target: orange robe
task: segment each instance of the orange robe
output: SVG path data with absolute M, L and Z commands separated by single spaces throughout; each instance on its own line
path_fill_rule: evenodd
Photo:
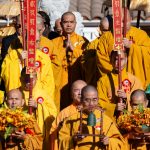
M 66 100 L 70 100 L 70 91 L 69 91 L 71 83 L 78 79 L 81 79 L 81 74 L 80 57 L 87 43 L 87 40 L 81 36 L 76 34 L 77 33 L 72 33 L 70 36 L 70 38 L 71 42 L 74 47 L 74 50 L 72 51 L 66 52 L 66 48 L 64 47 L 64 43 L 65 37 L 63 36 L 56 38 L 52 40 L 53 44 L 53 46 L 51 58 L 53 68 L 55 83 L 56 90 L 55 88 L 55 93 L 56 105 L 59 112 L 60 109 L 60 102 L 61 104 L 61 109 L 66 107 L 73 102 L 69 101 Z
M 73 140 L 73 136 L 79 131 L 80 121 L 80 114 L 79 112 L 75 114 L 66 119 L 59 133 L 59 150 L 99 150 L 103 149 L 100 145 L 100 139 L 97 135 L 94 139 L 92 136 L 86 136 L 81 140 L 75 143 Z M 103 115 L 103 129 L 104 135 L 105 135 L 109 137 L 109 144 L 110 145 L 106 146 L 106 150 L 126 150 L 127 146 L 123 138 L 119 132 L 119 131 L 111 119 L 105 115 Z M 82 121 L 82 132 L 86 134 L 92 134 L 92 127 L 87 125 L 87 114 L 84 114 L 83 112 L 82 116 L 83 120 Z M 97 110 L 95 110 L 94 113 L 96 117 L 96 124 L 94 127 L 95 134 L 100 134 L 101 125 L 100 127 L 101 121 L 101 113 Z
M 106 109 L 105 113 L 111 118 L 113 119 L 115 111 L 116 105 L 117 101 L 118 103 L 117 91 L 119 86 L 118 85 L 118 74 L 116 74 L 112 72 L 113 73 L 110 73 L 101 77 L 97 83 L 97 87 L 99 98 L 99 103 L 102 107 Z M 126 103 L 128 110 L 131 110 L 130 101 L 130 95 L 134 90 L 139 89 L 143 89 L 142 84 L 137 78 L 130 73 L 126 72 L 126 69 L 123 69 L 122 74 L 122 89 L 126 92 L 127 96 L 127 100 Z

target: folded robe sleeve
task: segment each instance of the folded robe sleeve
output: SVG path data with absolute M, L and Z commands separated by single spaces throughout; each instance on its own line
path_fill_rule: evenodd
M 96 56 L 97 66 L 99 71 L 102 77 L 105 74 L 110 73 L 108 72 L 112 71 L 112 64 L 111 66 L 109 55 L 110 57 L 111 52 L 113 49 L 113 36 L 111 32 L 107 32 L 105 33 L 99 38 L 99 42 L 97 46 L 97 58 Z

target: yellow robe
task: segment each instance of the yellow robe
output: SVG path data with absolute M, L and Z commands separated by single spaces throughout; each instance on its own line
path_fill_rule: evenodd
M 54 100 L 48 95 L 46 91 L 40 88 L 40 85 L 37 86 L 36 85 L 34 89 L 33 87 L 33 99 L 37 101 L 38 105 L 36 110 L 34 114 L 41 131 L 42 131 L 44 138 L 44 147 L 46 148 L 47 145 L 49 145 L 49 134 L 52 123 L 55 118 L 57 114 L 57 110 L 55 104 L 54 105 Z M 29 93 L 28 91 L 22 91 L 24 92 L 26 105 L 28 105 Z M 34 113 L 34 108 L 33 111 Z
M 5 85 L 6 90 L 7 92 L 12 89 L 17 88 L 21 86 L 20 79 L 20 73 L 22 69 L 22 65 L 19 58 L 20 57 L 21 49 L 16 49 L 18 50 L 13 50 L 8 54 L 6 56 L 3 62 L 2 66 L 1 77 L 3 78 Z M 52 99 L 54 99 L 54 89 L 55 89 L 53 73 L 52 69 L 51 62 L 48 56 L 39 50 L 36 50 L 36 62 L 38 62 L 40 64 L 38 68 L 37 66 L 37 84 L 41 84 L 42 88 L 45 89 Z
M 99 98 L 99 103 L 102 107 L 106 109 L 105 113 L 111 118 L 113 119 L 116 106 L 117 100 L 118 102 L 117 91 L 119 86 L 118 85 L 118 74 L 116 74 L 112 72 L 113 73 L 110 73 L 101 77 L 97 83 L 97 87 Z M 123 69 L 122 74 L 122 82 L 126 83 L 123 81 L 126 79 L 128 79 L 131 83 L 129 87 L 129 88 L 130 89 L 125 91 L 127 95 L 127 99 L 126 103 L 128 107 L 128 110 L 131 110 L 130 101 L 130 95 L 134 90 L 139 89 L 143 89 L 142 87 L 142 83 L 136 77 L 131 74 L 127 72 L 126 73 L 126 69 Z M 122 89 L 124 89 L 124 91 L 126 87 L 127 86 L 122 84 Z
M 75 114 L 66 119 L 59 133 L 59 150 L 89 150 L 93 149 L 96 150 L 101 149 L 99 146 L 100 139 L 99 137 L 95 137 L 95 142 L 93 141 L 94 139 L 92 136 L 87 136 L 80 141 L 79 140 L 76 144 L 76 146 L 73 141 L 73 137 L 78 131 L 80 123 L 80 113 L 76 113 L 78 114 Z M 125 142 L 123 138 L 119 132 L 117 128 L 111 119 L 105 115 L 103 115 L 103 127 L 104 135 L 107 134 L 106 136 L 110 137 L 109 138 L 109 146 L 106 147 L 107 150 L 126 150 L 126 146 Z M 87 115 L 83 113 L 82 117 L 83 119 L 82 123 L 82 127 L 83 133 L 88 134 L 92 134 L 92 128 L 91 126 L 87 126 Z M 95 110 L 94 113 L 96 116 L 96 126 L 94 126 L 95 132 L 95 134 L 100 134 L 100 112 L 97 110 Z
M 40 39 L 40 48 L 39 48 L 41 51 L 49 56 L 51 55 L 51 51 L 53 46 L 52 41 L 47 38 L 43 36 L 41 36 Z M 18 38 L 12 41 L 11 45 L 9 46 L 8 53 L 15 49 L 22 49 L 22 37 L 20 36 L 18 36 Z
M 43 36 L 41 36 L 40 43 L 40 50 L 46 54 L 50 57 L 52 53 L 52 49 L 53 45 L 52 41 L 47 38 Z
M 133 41 L 133 43 L 130 49 L 129 48 L 128 59 L 127 71 L 131 73 L 137 77 L 141 80 L 144 88 L 150 83 L 150 75 L 149 77 L 150 71 L 150 60 L 149 62 L 150 54 L 150 39 L 148 35 L 143 31 L 137 28 L 133 27 L 130 27 L 132 28 L 128 31 L 126 36 L 128 39 Z M 110 59 L 109 57 L 113 49 L 113 45 L 114 41 L 113 36 L 111 32 L 106 32 L 101 36 L 97 49 L 97 64 L 100 74 L 102 75 L 106 74 L 112 70 L 112 66 L 110 63 Z
M 72 33 L 70 36 L 71 43 L 73 44 L 74 48 L 73 52 L 67 52 L 67 55 L 66 52 L 66 48 L 64 47 L 64 43 L 65 37 L 63 36 L 56 38 L 52 40 L 53 44 L 53 46 L 51 58 L 53 68 L 55 83 L 55 100 L 58 111 L 60 110 L 60 102 L 61 104 L 61 109 L 71 104 L 71 100 L 70 102 L 66 100 L 70 100 L 69 96 L 70 94 L 69 88 L 72 83 L 73 82 L 78 79 L 81 79 L 80 57 L 88 41 L 81 36 L 76 34 L 77 33 Z M 68 64 L 67 62 L 68 59 Z
M 58 150 L 58 139 L 57 134 L 59 131 L 61 127 L 61 125 L 64 121 L 65 119 L 69 117 L 78 112 L 77 106 L 73 104 L 69 105 L 69 106 L 65 108 L 61 111 L 59 113 L 55 119 L 52 124 L 52 126 L 50 130 L 50 136 L 53 136 L 52 139 L 54 143 L 54 150 Z
M 42 134 L 40 129 L 39 128 L 39 127 L 35 121 L 33 129 L 29 129 L 34 133 L 34 135 L 26 134 L 27 138 L 25 139 L 23 143 L 26 147 L 27 150 L 42 150 L 43 140 Z M 18 150 L 20 149 L 19 146 L 14 146 L 16 147 L 8 148 L 6 149 L 8 150 Z M 0 150 L 4 150 L 2 148 L 2 146 L 0 141 Z
M 88 44 L 85 50 L 82 55 L 81 60 L 82 67 L 83 77 L 87 84 L 93 85 L 96 86 L 97 82 L 98 78 L 99 80 L 100 75 L 98 71 L 98 69 L 96 63 L 96 51 L 99 40 L 100 37 L 97 38 Z
M 1 91 L 0 89 L 0 106 L 4 101 L 4 97 L 5 99 L 4 95 L 4 91 Z
M 65 119 L 74 114 L 78 112 L 77 106 L 73 104 L 70 105 L 62 110 L 62 112 L 61 110 L 52 124 L 51 131 L 50 129 L 50 134 L 56 130 L 59 126 L 59 124 L 65 120 Z

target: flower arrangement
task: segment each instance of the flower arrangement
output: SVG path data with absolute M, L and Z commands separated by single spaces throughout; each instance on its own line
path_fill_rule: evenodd
M 29 115 L 27 112 L 23 111 L 22 112 L 22 108 L 17 108 L 14 110 L 7 108 L 0 108 L 0 133 L 3 133 L 4 139 L 7 139 L 8 135 L 9 137 L 13 131 L 14 128 L 18 130 L 19 131 L 23 131 L 28 130 L 33 127 L 33 125 L 35 121 L 33 117 L 34 116 Z
M 131 112 L 124 112 L 124 114 L 120 116 L 119 117 L 117 121 L 118 126 L 121 131 L 124 131 L 129 132 L 134 129 L 138 129 L 138 131 L 146 132 L 150 132 L 150 108 L 143 108 L 143 105 L 139 105 L 136 109 Z

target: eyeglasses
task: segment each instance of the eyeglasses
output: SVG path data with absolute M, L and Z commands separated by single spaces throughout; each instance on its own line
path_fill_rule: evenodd
M 98 100 L 98 98 L 84 98 L 83 101 L 89 103 L 94 102 L 92 103 L 96 103 Z

